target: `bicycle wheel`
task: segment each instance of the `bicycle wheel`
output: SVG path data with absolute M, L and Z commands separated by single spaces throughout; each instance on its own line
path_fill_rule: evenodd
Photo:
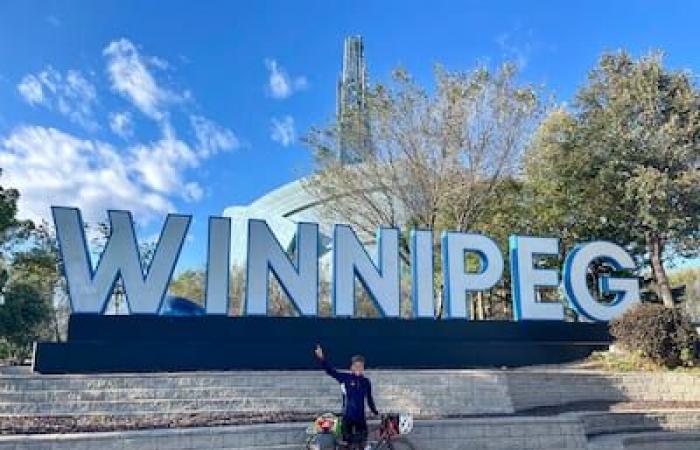
M 373 450 L 416 450 L 416 447 L 406 438 L 401 437 L 396 439 L 384 440 L 380 441 L 377 445 L 372 447 Z

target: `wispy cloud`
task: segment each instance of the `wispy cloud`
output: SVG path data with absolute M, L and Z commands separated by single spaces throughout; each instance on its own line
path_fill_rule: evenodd
M 287 147 L 294 143 L 296 136 L 294 121 L 293 117 L 287 115 L 280 119 L 272 117 L 271 121 L 270 138 L 284 147 Z
M 111 129 L 113 133 L 124 139 L 127 139 L 133 136 L 134 128 L 133 121 L 131 113 L 127 112 L 117 112 L 115 113 L 110 113 L 109 118 L 110 129 Z
M 0 165 L 3 169 L 3 183 L 18 188 L 22 194 L 18 204 L 21 217 L 36 220 L 48 218 L 50 205 L 77 205 L 83 210 L 86 220 L 95 221 L 103 216 L 105 208 L 131 209 L 143 220 L 153 219 L 155 215 L 174 210 L 173 204 L 164 193 L 149 188 L 135 177 L 133 157 L 123 155 L 119 150 L 108 143 L 86 139 L 82 139 L 56 129 L 39 126 L 22 126 L 12 131 L 10 135 L 0 141 Z
M 204 117 L 197 115 L 191 115 L 190 122 L 196 138 L 198 151 L 201 157 L 208 157 L 222 151 L 234 149 L 240 147 L 240 142 L 234 133 L 230 130 Z
M 107 59 L 107 70 L 111 83 L 111 88 L 116 92 L 126 98 L 145 115 L 155 120 L 163 120 L 166 106 L 170 103 L 179 100 L 181 96 L 159 85 L 147 65 L 159 61 L 154 65 L 162 68 L 163 60 L 143 57 L 133 43 L 127 39 L 123 38 L 112 42 L 102 51 Z
M 39 77 L 32 74 L 25 76 L 18 85 L 18 90 L 25 100 L 31 105 L 35 105 L 44 103 L 44 92 L 42 83 Z
M 269 73 L 267 88 L 268 95 L 276 99 L 286 99 L 296 92 L 307 89 L 308 87 L 308 82 L 305 76 L 298 76 L 293 78 L 288 75 L 285 69 L 280 66 L 276 60 L 272 59 L 266 59 L 265 64 Z
M 518 25 L 510 31 L 502 33 L 496 36 L 495 41 L 502 53 L 502 57 L 515 63 L 520 69 L 524 69 L 528 64 L 533 52 L 533 29 L 522 30 Z
M 65 73 L 61 73 L 49 65 L 39 73 L 25 75 L 16 87 L 26 102 L 33 106 L 41 106 L 58 112 L 73 122 L 78 124 L 91 131 L 99 128 L 97 123 L 94 119 L 94 112 L 93 108 L 97 101 L 96 87 L 78 70 L 70 70 Z
M 162 58 L 142 56 L 136 45 L 124 38 L 108 44 L 103 52 L 110 85 L 104 92 L 113 92 L 129 101 L 130 108 L 107 113 L 106 121 L 110 130 L 128 142 L 116 144 L 92 137 L 86 138 L 56 128 L 33 124 L 17 126 L 0 138 L 0 165 L 3 169 L 3 185 L 17 187 L 22 194 L 19 203 L 19 217 L 37 220 L 48 218 L 51 204 L 80 206 L 87 221 L 102 219 L 106 208 L 129 208 L 144 222 L 176 209 L 176 201 L 196 202 L 203 198 L 205 189 L 196 179 L 192 179 L 193 170 L 218 153 L 238 148 L 241 144 L 233 131 L 201 115 L 188 112 L 189 105 L 175 109 L 173 105 L 191 97 L 187 90 L 177 94 L 162 83 L 158 70 L 171 70 L 168 62 Z M 78 71 L 59 72 L 49 67 L 42 72 L 25 76 L 16 87 L 27 103 L 48 108 L 76 122 L 85 122 L 88 118 L 97 124 L 92 106 L 97 103 L 97 89 Z M 156 121 L 161 135 L 155 139 L 141 140 L 134 134 L 139 110 L 147 119 Z M 184 114 L 188 121 L 170 120 L 178 114 Z M 173 124 L 186 127 L 178 130 Z

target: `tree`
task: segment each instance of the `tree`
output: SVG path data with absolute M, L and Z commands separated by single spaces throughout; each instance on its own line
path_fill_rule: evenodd
M 58 335 L 58 327 L 53 326 L 52 302 L 58 276 L 55 257 L 45 245 L 45 241 L 42 227 L 35 227 L 31 221 L 22 221 L 17 218 L 17 203 L 20 195 L 17 190 L 0 186 L 0 294 L 2 301 L 0 308 L 0 334 L 8 347 L 12 357 L 20 361 L 29 356 L 32 343 L 39 338 L 53 338 Z
M 330 220 L 351 223 L 364 241 L 370 241 L 378 226 L 413 227 L 435 229 L 436 242 L 441 230 L 464 230 L 476 228 L 482 223 L 499 183 L 517 173 L 522 153 L 540 118 L 542 106 L 537 90 L 529 85 L 517 85 L 515 67 L 506 63 L 493 73 L 483 66 L 469 72 L 450 72 L 440 67 L 435 70 L 436 87 L 433 93 L 419 86 L 405 70 L 396 70 L 391 85 L 377 84 L 368 93 L 365 110 L 342 114 L 337 121 L 326 128 L 312 130 L 305 140 L 316 156 L 316 172 L 307 182 L 306 189 L 320 201 L 323 214 Z M 338 154 L 340 145 L 355 143 L 354 153 L 358 162 L 347 165 L 333 156 Z M 366 128 L 344 126 L 343 120 L 354 117 L 365 113 L 371 139 L 366 139 Z M 409 265 L 410 251 L 405 234 L 400 251 L 403 262 Z M 439 284 L 439 257 L 435 276 Z M 356 136 L 346 136 L 359 128 Z
M 268 314 L 274 316 L 284 316 L 282 317 L 296 316 L 297 314 L 286 294 L 274 277 L 270 276 L 268 279 Z M 238 265 L 234 265 L 231 270 L 231 303 L 234 314 L 239 314 L 244 311 L 246 287 L 245 268 Z
M 182 272 L 175 280 L 171 281 L 169 288 L 169 294 L 183 297 L 204 305 L 205 294 L 206 274 L 203 269 L 189 269 Z M 229 294 L 231 315 L 239 315 L 245 300 L 245 269 L 235 264 L 231 269 Z M 275 316 L 294 316 L 296 313 L 286 295 L 274 279 L 270 276 L 268 291 L 269 298 L 268 305 L 268 314 Z
M 675 270 L 669 273 L 669 277 L 672 287 L 678 289 L 682 289 L 683 293 L 683 306 L 686 312 L 694 322 L 700 322 L 700 268 L 695 267 Z
M 9 278 L 9 267 L 12 251 L 16 243 L 18 238 L 26 237 L 26 232 L 32 229 L 33 224 L 29 221 L 22 221 L 17 218 L 17 203 L 19 199 L 19 193 L 16 189 L 0 186 L 0 294 Z M 0 169 L 0 176 L 2 173 L 2 169 Z
M 19 197 L 19 192 L 15 189 L 7 188 L 0 186 L 0 243 L 5 244 L 9 236 L 10 232 L 24 226 L 30 226 L 31 222 L 18 220 L 16 216 L 17 214 L 17 204 Z M 0 169 L 0 176 L 2 173 L 2 169 Z
M 188 269 L 179 274 L 176 279 L 171 281 L 168 290 L 171 295 L 187 298 L 201 305 L 204 305 L 206 272 L 201 269 Z
M 14 253 L 11 268 L 11 281 L 30 284 L 36 291 L 38 301 L 43 302 L 51 306 L 50 313 L 50 320 L 47 324 L 47 331 L 43 338 L 61 341 L 67 334 L 68 317 L 70 313 L 65 279 L 62 274 L 61 264 L 55 235 L 47 223 L 43 223 L 33 228 L 29 242 L 22 250 Z
M 85 226 L 87 232 L 92 234 L 90 252 L 94 255 L 99 255 L 104 251 L 112 231 L 110 225 L 104 222 L 100 222 L 93 224 L 89 224 Z M 126 291 L 121 275 L 117 280 L 112 291 L 110 300 L 108 302 L 112 309 L 112 314 L 122 314 L 123 308 L 126 301 Z M 137 243 L 140 262 L 142 272 L 147 271 L 157 248 L 157 243 L 154 239 L 145 241 L 139 240 Z
M 50 322 L 51 316 L 51 304 L 42 297 L 35 287 L 25 282 L 14 282 L 9 284 L 5 294 L 5 301 L 0 310 L 0 329 L 2 336 L 11 346 L 11 354 L 19 363 L 31 355 L 31 347 L 34 342 L 44 335 L 46 329 L 45 324 Z
M 690 257 L 697 256 L 700 233 L 700 133 L 700 97 L 688 73 L 664 68 L 661 56 L 655 53 L 635 60 L 626 52 L 602 55 L 597 66 L 590 72 L 587 84 L 580 88 L 573 112 L 557 111 L 541 127 L 530 159 L 529 182 L 533 215 L 543 228 L 553 229 L 570 241 L 592 237 L 609 239 L 626 244 L 642 265 L 650 267 L 660 297 L 666 306 L 673 307 L 672 294 L 664 263 L 677 256 Z

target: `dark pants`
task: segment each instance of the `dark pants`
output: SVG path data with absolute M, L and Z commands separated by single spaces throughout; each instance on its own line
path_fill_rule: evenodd
M 368 429 L 366 421 L 364 418 L 360 419 L 356 419 L 345 417 L 342 418 L 342 432 L 344 441 L 350 443 L 362 443 L 366 442 L 368 434 Z

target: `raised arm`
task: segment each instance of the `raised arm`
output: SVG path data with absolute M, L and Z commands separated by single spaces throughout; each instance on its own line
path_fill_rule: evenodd
M 326 373 L 340 383 L 344 383 L 344 378 L 342 374 L 335 369 L 325 358 L 323 351 L 320 345 L 316 345 L 315 354 L 321 365 Z
M 377 409 L 373 398 L 372 391 L 371 383 L 369 379 L 367 379 L 367 402 L 369 407 L 371 411 L 374 415 L 378 415 L 379 414 Z

